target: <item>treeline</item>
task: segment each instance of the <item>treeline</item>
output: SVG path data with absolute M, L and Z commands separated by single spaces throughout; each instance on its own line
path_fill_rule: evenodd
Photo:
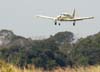
M 23 37 L 17 36 L 13 34 L 10 34 L 10 31 L 6 30 L 4 30 L 0 32 L 1 37 L 2 36 L 5 36 L 4 32 L 7 35 L 4 39 L 3 37 L 3 41 L 5 40 L 9 41 L 9 42 L 0 46 L 0 59 L 2 59 L 6 61 L 7 62 L 12 63 L 18 66 L 23 67 L 24 67 L 30 64 L 31 65 L 35 65 L 37 67 L 41 67 L 47 69 L 51 69 L 58 66 L 64 67 L 67 66 L 71 66 L 71 67 L 79 65 L 91 65 L 100 64 L 100 33 L 97 34 L 92 36 L 88 36 L 87 38 L 83 38 L 79 39 L 76 43 L 71 42 L 74 40 L 74 36 L 73 33 L 69 32 L 60 32 L 51 37 L 47 39 L 41 40 L 36 40 L 28 39 Z

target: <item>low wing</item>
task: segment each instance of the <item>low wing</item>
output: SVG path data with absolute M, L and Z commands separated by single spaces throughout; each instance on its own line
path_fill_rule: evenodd
M 71 20 L 73 20 L 77 21 L 89 19 L 93 19 L 95 17 L 84 17 L 80 18 L 75 18 Z
M 36 17 L 44 18 L 48 19 L 55 20 L 55 17 L 44 16 L 42 15 L 37 15 Z

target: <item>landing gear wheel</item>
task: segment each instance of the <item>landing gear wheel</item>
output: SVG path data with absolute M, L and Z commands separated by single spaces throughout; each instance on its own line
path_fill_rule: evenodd
M 55 20 L 55 25 L 57 25 L 57 22 Z
M 57 25 L 57 22 L 55 22 L 55 25 Z
M 58 25 L 60 26 L 62 24 L 59 23 Z
M 75 26 L 75 23 L 73 23 L 73 26 Z
M 74 21 L 73 24 L 74 27 L 76 22 L 76 21 Z

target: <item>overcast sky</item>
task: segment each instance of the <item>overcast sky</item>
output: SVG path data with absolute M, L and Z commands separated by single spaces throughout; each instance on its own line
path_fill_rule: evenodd
M 3 29 L 7 29 L 12 30 L 15 34 L 27 37 L 42 36 L 48 37 L 49 35 L 53 35 L 58 32 L 65 31 L 70 31 L 74 33 L 75 33 L 75 35 L 84 37 L 88 35 L 94 34 L 100 31 L 100 11 L 99 7 L 100 5 L 100 1 L 98 0 L 0 0 L 0 30 Z M 38 19 L 33 16 L 40 14 L 50 16 L 56 16 L 64 12 L 67 12 L 72 14 L 72 12 L 75 7 L 76 11 L 76 16 L 80 16 L 84 17 L 89 16 L 93 16 L 96 18 L 92 20 L 88 20 L 77 22 L 76 21 L 76 26 L 74 26 L 73 27 L 72 22 L 63 22 L 61 26 L 55 26 L 53 21 L 51 20 L 38 18 Z

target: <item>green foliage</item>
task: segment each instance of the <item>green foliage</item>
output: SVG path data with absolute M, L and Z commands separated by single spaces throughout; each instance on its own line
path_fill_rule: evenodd
M 77 64 L 85 65 L 89 65 L 100 64 L 100 42 L 99 44 L 100 38 L 100 33 L 97 34 L 93 36 L 90 36 L 84 39 L 80 39 L 78 42 L 77 44 L 76 42 L 74 49 L 73 47 L 72 55 L 75 55 L 73 57 L 73 61 L 75 64 L 79 63 Z M 75 59 L 75 63 L 74 61 Z
M 100 33 L 97 34 L 92 36 L 88 36 L 87 38 L 83 38 L 79 39 L 76 43 L 72 44 L 71 42 L 73 41 L 73 33 L 69 32 L 60 32 L 55 35 L 50 37 L 50 38 L 42 40 L 31 40 L 18 36 L 12 35 L 14 36 L 10 43 L 4 46 L 0 47 L 0 59 L 5 60 L 7 62 L 12 63 L 18 66 L 23 67 L 28 65 L 29 64 L 33 64 L 37 67 L 42 67 L 46 69 L 52 69 L 54 67 L 59 66 L 64 67 L 62 66 L 84 65 L 89 65 L 100 64 Z M 10 36 L 9 37 L 10 39 Z

